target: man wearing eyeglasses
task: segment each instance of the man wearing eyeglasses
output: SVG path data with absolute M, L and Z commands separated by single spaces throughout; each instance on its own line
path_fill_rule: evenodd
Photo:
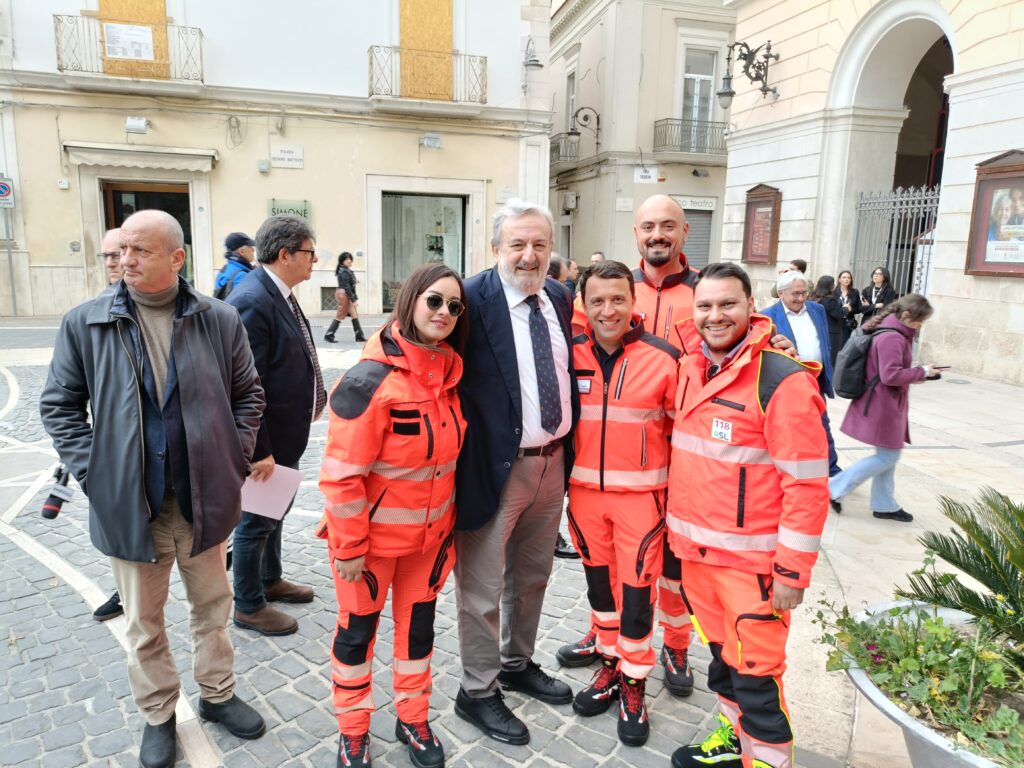
M 309 325 L 294 294 L 294 287 L 310 278 L 316 258 L 314 233 L 305 219 L 291 215 L 276 215 L 266 219 L 256 234 L 257 259 L 263 267 L 248 274 L 229 295 L 226 301 L 237 308 L 247 331 L 257 370 L 266 393 L 267 404 L 258 433 L 250 477 L 257 482 L 271 478 L 278 463 L 295 469 L 307 445 L 311 423 L 321 417 L 327 397 Z M 269 602 L 306 603 L 313 601 L 313 589 L 284 580 L 281 554 L 283 521 L 243 511 L 233 539 L 234 625 L 266 635 L 286 635 L 296 632 L 299 624 L 291 615 L 270 606 Z
M 120 229 L 116 228 L 107 231 L 102 239 L 99 256 L 103 263 L 109 285 L 113 285 L 121 279 L 123 272 L 120 262 Z

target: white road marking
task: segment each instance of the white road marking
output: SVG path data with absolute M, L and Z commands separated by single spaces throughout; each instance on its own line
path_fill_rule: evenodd
M 0 419 L 5 418 L 9 412 L 15 408 L 20 397 L 20 388 L 16 377 L 5 367 L 0 367 L 0 372 L 6 380 L 9 389 L 8 400 L 0 410 Z

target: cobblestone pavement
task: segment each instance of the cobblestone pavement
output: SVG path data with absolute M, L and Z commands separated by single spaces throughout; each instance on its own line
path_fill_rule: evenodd
M 39 517 L 47 477 L 57 461 L 38 417 L 38 396 L 46 374 L 45 362 L 5 367 L 17 352 L 51 347 L 56 323 L 18 323 L 19 329 L 0 332 L 0 609 L 0 635 L 8 648 L 0 657 L 0 765 L 43 765 L 49 768 L 84 765 L 135 765 L 143 724 L 130 695 L 122 645 L 123 617 L 100 625 L 90 614 L 114 590 L 108 562 L 89 544 L 86 502 L 79 492 L 54 522 Z M 310 444 L 299 465 L 306 475 L 293 510 L 286 521 L 284 550 L 288 577 L 316 588 L 316 598 L 310 606 L 282 606 L 299 620 L 299 633 L 281 638 L 259 637 L 231 626 L 239 693 L 267 717 L 268 733 L 257 741 L 240 741 L 215 725 L 179 719 L 179 738 L 191 726 L 198 747 L 186 756 L 179 745 L 179 765 L 272 766 L 334 766 L 337 735 L 329 700 L 328 651 L 336 607 L 324 546 L 311 534 L 323 502 L 315 484 L 327 426 L 322 422 L 314 426 Z M 528 746 L 508 746 L 486 738 L 452 712 L 460 678 L 453 585 L 449 578 L 438 605 L 431 717 L 452 766 L 667 766 L 672 749 L 708 729 L 714 699 L 705 689 L 706 650 L 696 648 L 697 689 L 689 700 L 674 699 L 661 686 L 661 668 L 655 670 L 647 686 L 652 735 L 644 748 L 623 747 L 616 738 L 615 711 L 587 720 L 575 717 L 570 706 L 552 707 L 511 692 L 506 700 L 532 730 Z M 579 562 L 556 561 L 546 597 L 536 658 L 548 671 L 556 671 L 554 653 L 560 644 L 577 639 L 585 630 L 587 615 L 584 580 Z M 392 621 L 383 615 L 375 651 L 375 699 L 380 710 L 373 716 L 371 753 L 376 766 L 410 766 L 405 746 L 395 740 L 390 675 Z M 182 586 L 175 573 L 166 610 L 168 634 L 187 699 L 195 708 L 198 689 L 191 677 L 187 609 Z M 356 345 L 343 342 L 324 354 L 325 361 L 355 357 Z M 558 672 L 577 689 L 590 680 L 591 669 Z M 342 370 L 325 367 L 325 380 L 332 383 Z

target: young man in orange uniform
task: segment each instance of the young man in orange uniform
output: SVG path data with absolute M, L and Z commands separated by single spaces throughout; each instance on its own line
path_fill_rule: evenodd
M 771 324 L 768 318 L 754 313 L 749 276 L 733 263 L 706 266 L 695 288 L 694 319 L 678 325 L 684 345 L 691 350 L 701 338 L 700 351 L 686 357 L 681 366 L 673 431 L 667 526 L 670 546 L 682 562 L 683 595 L 695 627 L 712 649 L 707 684 L 720 697 L 722 726 L 702 743 L 680 748 L 671 757 L 674 767 L 793 768 L 793 739 L 782 686 L 791 609 L 799 605 L 808 586 L 828 508 L 828 452 L 820 415 L 825 407 L 816 383 L 818 363 L 801 363 L 770 348 Z
M 698 273 L 689 266 L 683 250 L 689 228 L 683 209 L 670 196 L 658 194 L 649 198 L 637 209 L 634 219 L 634 233 L 641 263 L 632 273 L 635 290 L 634 312 L 640 317 L 644 330 L 683 351 L 681 342 L 674 328 L 676 322 L 692 315 L 693 289 Z M 688 614 L 679 595 L 679 562 L 665 545 L 663 556 L 663 574 L 659 577 L 658 602 L 660 623 L 664 637 L 661 658 L 664 669 L 664 685 L 673 696 L 686 697 L 693 692 L 693 675 L 688 660 L 691 626 Z M 593 629 L 579 641 L 564 646 L 555 654 L 563 666 L 585 666 L 597 660 L 596 635 Z M 581 299 L 577 300 L 573 320 L 574 333 L 580 333 L 587 319 Z
M 613 260 L 595 263 L 584 273 L 581 290 L 588 320 L 584 333 L 573 338 L 573 361 L 581 398 L 581 418 L 574 432 L 575 462 L 569 479 L 570 533 L 584 563 L 596 648 L 602 663 L 591 685 L 574 696 L 574 711 L 588 717 L 605 712 L 617 696 L 620 700 L 618 735 L 622 742 L 636 747 L 646 742 L 650 730 L 644 701 L 645 679 L 656 663 L 652 644 L 655 585 L 661 573 L 664 536 L 665 491 L 668 475 L 670 412 L 676 388 L 679 351 L 648 333 L 633 311 L 634 280 L 627 266 Z

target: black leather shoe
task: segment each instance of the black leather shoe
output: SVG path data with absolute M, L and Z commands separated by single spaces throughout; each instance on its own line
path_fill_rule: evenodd
M 145 725 L 139 756 L 139 761 L 141 768 L 169 768 L 174 765 L 176 756 L 176 718 L 173 713 L 169 720 L 159 725 Z
M 112 595 L 109 600 L 99 607 L 93 613 L 93 617 L 98 621 L 107 621 L 123 614 L 123 608 L 120 600 L 119 593 L 115 591 Z
M 558 705 L 572 703 L 573 695 L 569 686 L 545 673 L 533 660 L 527 662 L 526 667 L 519 671 L 503 670 L 498 673 L 498 680 L 505 689 L 518 691 L 550 704 Z
M 505 705 L 500 690 L 487 698 L 471 699 L 460 687 L 455 704 L 455 712 L 459 717 L 476 726 L 488 736 L 498 741 L 515 745 L 526 745 L 530 740 L 530 734 L 525 724 Z
M 840 500 L 830 498 L 830 506 L 832 510 L 838 514 L 842 512 L 842 506 Z
M 581 555 L 577 552 L 570 541 L 568 541 L 559 533 L 557 537 L 553 556 L 564 559 L 580 559 Z
M 894 512 L 881 512 L 875 511 L 872 513 L 875 518 L 900 522 L 904 522 L 908 523 L 913 521 L 913 516 L 902 509 L 900 509 Z
M 219 703 L 213 703 L 200 698 L 198 712 L 201 719 L 221 723 L 233 735 L 242 739 L 257 739 L 265 733 L 265 723 L 261 715 L 252 707 L 239 699 L 235 694 L 229 700 Z

